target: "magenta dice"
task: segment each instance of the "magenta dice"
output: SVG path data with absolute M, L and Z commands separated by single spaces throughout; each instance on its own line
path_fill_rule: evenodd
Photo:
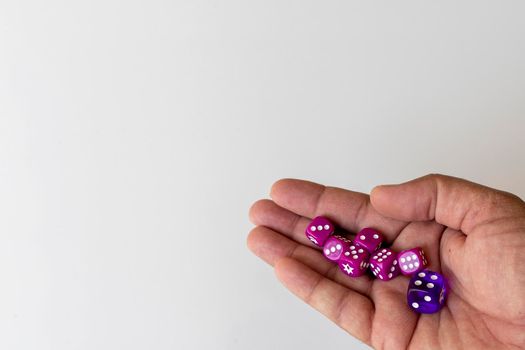
M 375 250 L 379 249 L 383 240 L 382 234 L 378 231 L 372 228 L 363 228 L 356 236 L 354 242 L 356 245 L 365 249 L 371 254 L 373 254 Z
M 347 251 L 349 247 L 351 242 L 347 239 L 341 236 L 333 235 L 328 238 L 325 243 L 323 247 L 323 253 L 326 258 L 331 261 L 337 262 L 342 255 L 344 251 Z
M 365 273 L 369 265 L 369 253 L 364 249 L 353 244 L 352 244 L 344 250 L 342 255 L 338 261 L 338 265 L 342 272 L 349 276 L 354 277 L 359 277 Z
M 387 281 L 392 279 L 399 275 L 399 267 L 397 259 L 396 260 L 397 254 L 389 248 L 384 248 L 374 252 L 372 257 L 370 259 L 370 268 L 373 274 L 379 279 Z
M 399 264 L 400 272 L 405 275 L 409 276 L 424 269 L 428 264 L 425 255 L 421 247 L 417 247 L 411 249 L 402 251 L 398 253 L 397 258 Z
M 309 224 L 306 229 L 306 236 L 310 241 L 318 246 L 322 247 L 330 235 L 332 235 L 335 229 L 335 228 L 332 222 L 326 218 L 322 216 L 318 216 L 312 220 Z

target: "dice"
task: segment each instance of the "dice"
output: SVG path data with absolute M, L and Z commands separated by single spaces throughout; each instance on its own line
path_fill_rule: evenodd
M 332 222 L 326 218 L 322 216 L 318 216 L 312 220 L 306 229 L 306 237 L 313 243 L 318 246 L 322 247 L 326 241 L 329 236 L 333 234 L 335 228 Z
M 369 265 L 369 253 L 364 249 L 355 245 L 356 244 L 352 244 L 344 250 L 342 255 L 338 261 L 338 265 L 342 272 L 349 276 L 354 277 L 359 277 L 365 273 Z
M 400 272 L 405 275 L 409 276 L 424 269 L 428 264 L 422 248 L 417 247 L 411 249 L 402 251 L 398 253 L 397 258 L 399 264 Z
M 389 248 L 384 248 L 374 252 L 372 257 L 370 259 L 370 268 L 373 274 L 379 279 L 387 281 L 392 279 L 399 275 L 399 267 L 397 259 L 396 260 L 397 254 Z
M 447 293 L 446 282 L 444 278 L 441 274 L 428 270 L 424 270 L 413 275 L 409 283 L 407 294 L 407 301 L 410 308 L 418 313 L 430 314 L 438 311 L 443 307 Z
M 357 234 L 354 241 L 356 245 L 361 247 L 367 250 L 371 254 L 373 254 L 375 250 L 379 249 L 383 240 L 382 234 L 378 231 L 372 228 L 364 228 Z
M 325 243 L 323 247 L 323 253 L 326 258 L 331 261 L 337 262 L 342 255 L 344 251 L 347 251 L 349 247 L 351 242 L 347 239 L 343 237 L 337 235 L 333 235 L 328 238 Z

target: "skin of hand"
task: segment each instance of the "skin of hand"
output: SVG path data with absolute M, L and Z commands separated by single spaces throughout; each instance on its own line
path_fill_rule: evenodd
M 525 349 L 525 203 L 514 195 L 456 178 L 432 174 L 398 185 L 385 185 L 374 188 L 370 195 L 293 179 L 278 180 L 271 188 L 271 200 L 264 199 L 255 202 L 250 210 L 250 219 L 257 226 L 249 233 L 247 245 L 256 255 L 274 267 L 277 277 L 289 290 L 356 338 L 376 349 Z M 449 292 L 446 304 L 440 312 L 428 315 L 419 315 L 408 308 L 406 298 L 408 279 L 402 275 L 388 282 L 374 279 L 367 275 L 356 278 L 345 276 L 336 265 L 326 260 L 319 249 L 306 238 L 304 232 L 311 218 L 320 215 L 326 216 L 346 231 L 354 233 L 365 227 L 374 227 L 384 234 L 386 242 L 396 251 L 421 246 L 429 259 L 428 269 L 442 273 L 448 281 Z

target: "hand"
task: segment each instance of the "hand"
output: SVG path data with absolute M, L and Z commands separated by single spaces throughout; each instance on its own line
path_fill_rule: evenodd
M 516 196 L 459 179 L 440 175 L 429 175 L 404 184 L 376 187 L 369 195 L 303 181 L 287 179 L 276 182 L 271 189 L 271 200 L 259 200 L 250 209 L 250 217 L 255 226 L 248 238 L 248 246 L 255 254 L 274 267 L 277 277 L 291 291 L 352 335 L 375 348 L 398 349 L 410 348 L 423 349 L 466 349 L 525 348 L 525 203 Z M 398 251 L 418 246 L 422 247 L 429 259 L 429 269 L 442 273 L 447 278 L 450 288 L 445 307 L 437 314 L 419 315 L 410 310 L 406 303 L 408 278 L 401 276 L 387 282 L 367 277 L 351 278 L 343 274 L 336 265 L 326 260 L 318 248 L 314 247 L 305 236 L 304 231 L 311 218 L 324 214 L 345 230 L 356 232 L 365 227 L 372 227 L 381 231 L 392 248 Z

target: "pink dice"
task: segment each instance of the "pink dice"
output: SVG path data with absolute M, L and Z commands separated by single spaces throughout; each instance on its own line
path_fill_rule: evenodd
M 311 241 L 318 246 L 322 247 L 326 241 L 329 236 L 333 233 L 335 229 L 333 223 L 325 217 L 319 216 L 312 220 L 306 229 L 306 237 Z
M 396 258 L 397 254 L 388 248 L 384 248 L 373 253 L 373 255 L 370 260 L 370 268 L 373 274 L 379 279 L 387 281 L 398 276 L 400 272 L 398 262 Z
M 348 251 L 350 245 L 350 241 L 346 238 L 339 236 L 335 235 L 329 237 L 326 241 L 323 247 L 323 253 L 327 259 L 336 262 L 342 256 L 344 251 Z
M 367 250 L 371 254 L 373 254 L 375 250 L 379 249 L 383 240 L 382 234 L 378 231 L 374 229 L 370 228 L 364 228 L 357 234 L 354 241 L 356 245 L 361 247 Z
M 428 264 L 422 248 L 418 247 L 403 251 L 397 254 L 397 259 L 399 264 L 400 272 L 405 275 L 409 276 L 424 269 Z
M 347 248 L 343 252 L 342 256 L 338 259 L 338 265 L 341 270 L 342 271 L 349 276 L 354 277 L 358 277 L 364 274 L 369 266 L 369 262 L 368 262 L 370 254 L 364 249 L 359 247 L 352 244 Z

